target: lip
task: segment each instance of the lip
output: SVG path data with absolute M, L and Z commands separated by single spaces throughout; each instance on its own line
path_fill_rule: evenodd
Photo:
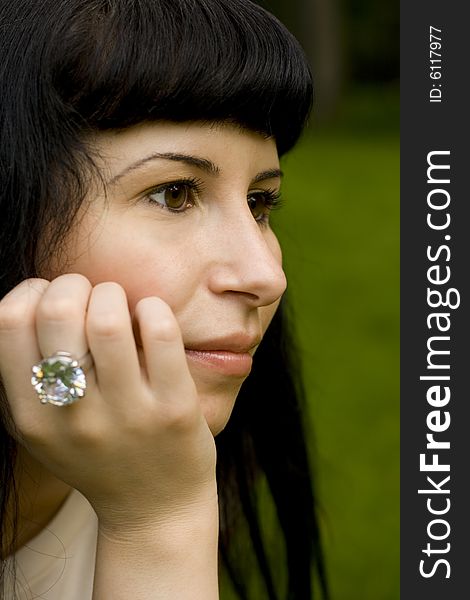
M 225 375 L 240 377 L 245 377 L 250 373 L 253 361 L 252 356 L 255 348 L 260 342 L 260 338 L 246 335 L 246 333 L 234 336 L 203 341 L 195 343 L 186 344 L 185 348 L 186 356 L 194 363 L 205 368 L 213 370 Z
M 191 350 L 185 349 L 187 358 L 198 365 L 218 372 L 224 375 L 240 377 L 246 377 L 251 371 L 253 359 L 249 353 L 238 353 L 226 351 L 211 351 Z
M 190 351 L 209 352 L 219 352 L 242 353 L 251 353 L 261 341 L 261 337 L 257 337 L 246 334 L 238 334 L 227 337 L 218 338 L 202 341 L 185 343 L 185 349 Z

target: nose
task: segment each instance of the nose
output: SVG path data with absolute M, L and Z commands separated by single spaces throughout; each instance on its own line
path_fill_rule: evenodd
M 255 220 L 247 206 L 245 211 L 240 211 L 220 224 L 215 247 L 216 251 L 209 277 L 209 286 L 212 291 L 217 294 L 232 292 L 245 295 L 248 301 L 257 306 L 266 306 L 272 304 L 281 297 L 287 286 L 286 277 L 282 267 L 282 256 L 279 243 L 273 231 L 266 226 L 261 225 Z

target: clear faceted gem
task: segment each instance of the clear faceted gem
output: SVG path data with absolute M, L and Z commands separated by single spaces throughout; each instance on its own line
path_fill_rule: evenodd
M 33 372 L 32 383 L 42 403 L 51 403 L 58 406 L 69 405 L 85 395 L 86 387 L 86 380 L 84 372 L 73 358 L 65 353 L 57 353 L 57 354 L 42 361 L 37 365 L 33 367 Z

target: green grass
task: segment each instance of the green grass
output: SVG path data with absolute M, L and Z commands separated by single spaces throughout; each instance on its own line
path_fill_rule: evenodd
M 315 437 L 315 460 L 320 488 L 321 516 L 333 600 L 396 600 L 399 596 L 399 189 L 399 140 L 392 127 L 382 132 L 373 128 L 364 133 L 354 127 L 349 130 L 322 131 L 307 135 L 296 149 L 283 160 L 282 167 L 286 176 L 283 193 L 284 207 L 273 216 L 274 227 L 282 243 L 291 299 L 295 308 Z

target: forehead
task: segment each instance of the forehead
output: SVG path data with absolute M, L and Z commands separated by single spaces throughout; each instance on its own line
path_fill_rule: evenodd
M 159 153 L 191 155 L 202 159 L 222 173 L 228 169 L 246 170 L 278 167 L 279 160 L 275 141 L 260 134 L 229 123 L 214 123 L 186 122 L 182 123 L 166 122 L 156 122 L 137 125 L 123 130 L 100 132 L 93 139 L 93 145 L 97 150 L 104 167 L 111 178 L 131 164 L 136 163 Z

